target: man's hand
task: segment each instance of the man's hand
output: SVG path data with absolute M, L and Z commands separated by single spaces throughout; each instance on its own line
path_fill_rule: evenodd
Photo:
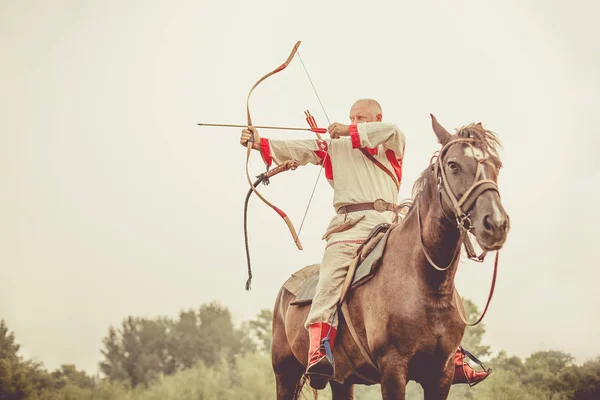
M 240 143 L 243 147 L 247 147 L 248 140 L 250 140 L 254 136 L 253 149 L 258 150 L 260 150 L 261 146 L 260 145 L 260 140 L 261 140 L 257 130 L 253 127 L 248 128 L 250 129 L 244 129 L 240 138 Z
M 337 139 L 343 136 L 350 136 L 349 127 L 350 126 L 338 123 L 333 123 L 327 129 L 332 139 Z

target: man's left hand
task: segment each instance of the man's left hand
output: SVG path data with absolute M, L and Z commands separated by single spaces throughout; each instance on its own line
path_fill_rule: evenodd
M 333 123 L 328 127 L 328 131 L 332 139 L 337 139 L 343 136 L 350 136 L 349 127 L 350 126 L 338 123 Z

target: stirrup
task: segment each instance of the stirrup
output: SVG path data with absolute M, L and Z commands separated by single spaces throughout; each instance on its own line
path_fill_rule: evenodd
M 492 368 L 486 368 L 484 364 L 471 353 L 460 346 L 460 349 L 463 354 L 461 369 L 464 377 L 465 382 L 456 382 L 459 383 L 467 383 L 470 388 L 482 382 L 490 376 L 492 372 Z M 466 372 L 465 368 L 470 368 L 474 374 L 479 374 L 480 376 L 479 379 L 472 381 L 469 378 Z M 477 371 L 468 364 L 465 359 L 467 357 L 480 366 L 484 371 Z M 457 367 L 455 364 L 455 370 Z M 485 374 L 481 376 L 480 374 Z
M 306 370 L 305 374 L 309 379 L 309 383 L 312 388 L 317 390 L 321 390 L 325 388 L 327 384 L 334 376 L 335 372 L 335 368 L 333 364 L 329 362 L 328 358 L 324 355 L 314 363 L 309 365 Z
M 317 351 L 320 356 L 315 362 L 308 364 L 305 374 L 309 379 L 310 386 L 314 389 L 321 390 L 325 388 L 327 384 L 335 375 L 335 364 L 333 357 L 329 340 L 329 337 L 325 337 L 322 341 L 320 346 Z

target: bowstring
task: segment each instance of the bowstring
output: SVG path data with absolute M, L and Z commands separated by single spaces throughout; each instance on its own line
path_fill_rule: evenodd
M 318 93 L 310 76 L 301 56 L 299 51 L 298 49 L 297 54 L 299 59 L 307 76 L 315 94 L 318 100 L 322 110 L 329 124 L 330 125 L 332 124 L 331 123 L 327 113 L 325 109 Z
M 298 238 L 300 238 L 300 234 L 304 225 L 309 208 L 316 190 L 317 185 L 319 181 L 324 166 L 326 161 L 329 156 L 329 151 L 330 145 L 328 145 L 326 153 L 321 164 L 317 178 L 315 182 L 307 205 L 304 214 L 300 227 L 298 231 Z M 319 95 L 308 71 L 304 63 L 299 50 L 297 53 L 299 59 L 308 79 L 317 98 L 321 108 L 326 118 L 329 125 L 331 125 L 331 122 L 321 100 Z

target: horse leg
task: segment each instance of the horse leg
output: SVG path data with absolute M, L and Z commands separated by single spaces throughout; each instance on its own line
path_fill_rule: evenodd
M 279 307 L 275 307 L 272 329 L 272 343 L 271 347 L 272 361 L 272 365 L 276 380 L 276 400 L 296 400 L 296 393 L 299 389 L 301 379 L 305 368 L 295 357 L 287 337 L 285 328 L 284 317 Z M 279 296 L 278 302 L 284 301 Z
M 354 388 L 353 384 L 340 384 L 330 380 L 330 385 L 332 393 L 332 400 L 354 400 Z
M 408 370 L 407 363 L 397 356 L 389 356 L 384 358 L 380 364 L 382 367 L 382 378 L 381 382 L 382 400 L 405 400 L 406 396 L 407 373 Z
M 300 363 L 292 356 L 277 362 L 279 363 L 272 365 L 275 373 L 276 387 L 276 400 L 296 400 L 296 392 L 300 389 L 298 387 L 304 372 L 304 366 Z
M 452 369 L 446 369 L 445 371 L 441 371 L 441 374 L 437 380 L 435 379 L 429 382 L 425 382 L 422 386 L 424 390 L 424 400 L 446 400 L 449 394 L 453 379 L 453 367 L 455 366 L 451 365 Z

